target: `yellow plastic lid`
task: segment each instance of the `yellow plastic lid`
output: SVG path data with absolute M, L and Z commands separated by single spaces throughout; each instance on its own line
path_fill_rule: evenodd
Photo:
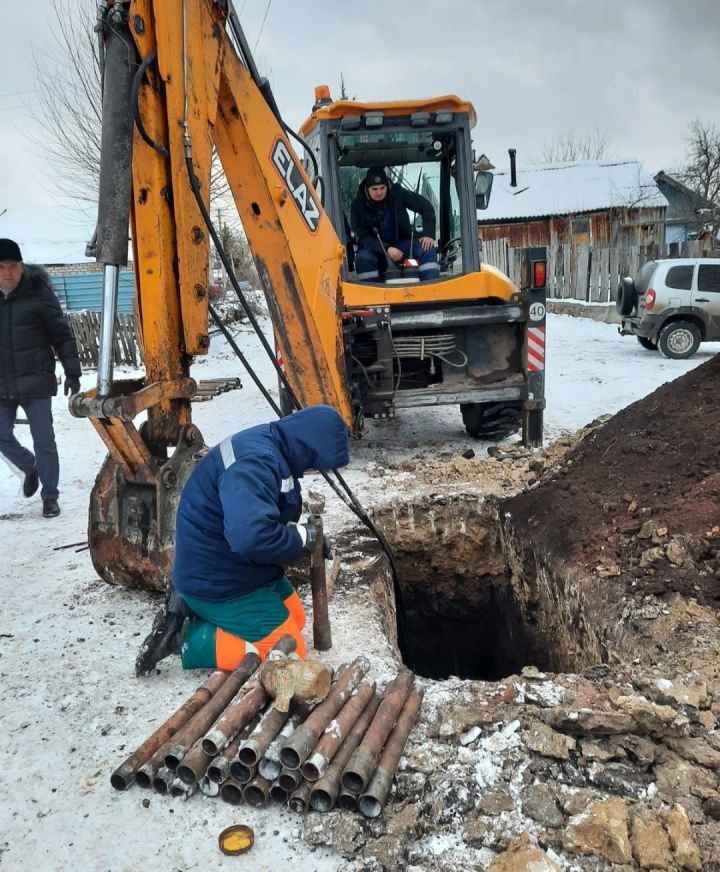
M 233 825 L 226 828 L 219 834 L 218 841 L 219 847 L 222 852 L 227 855 L 238 855 L 249 851 L 254 842 L 254 834 L 252 829 L 245 825 Z

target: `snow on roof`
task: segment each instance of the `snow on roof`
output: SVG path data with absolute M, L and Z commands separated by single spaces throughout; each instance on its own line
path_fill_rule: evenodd
M 638 160 L 632 159 L 599 161 L 583 161 L 552 164 L 525 169 L 517 168 L 517 187 L 510 187 L 510 172 L 495 172 L 493 186 L 488 209 L 477 211 L 478 222 L 483 222 L 554 215 L 568 215 L 616 207 L 666 207 L 668 202 L 653 179 Z
M 11 238 L 19 244 L 25 262 L 45 265 L 85 263 L 92 261 L 84 255 L 86 245 L 93 235 L 97 216 L 97 206 L 82 201 L 73 203 L 7 209 L 0 217 L 0 237 Z

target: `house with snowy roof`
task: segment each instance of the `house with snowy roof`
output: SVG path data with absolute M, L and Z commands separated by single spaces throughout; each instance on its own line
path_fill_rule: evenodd
M 574 242 L 578 244 L 619 244 L 663 247 L 665 218 L 668 202 L 652 177 L 636 159 L 615 160 L 581 161 L 519 168 L 514 176 L 510 171 L 495 171 L 489 209 L 477 212 L 479 233 L 483 240 L 506 238 L 513 247 Z
M 517 280 L 513 273 L 513 251 L 528 246 L 546 246 L 548 250 L 548 271 L 551 296 L 594 302 L 612 301 L 620 276 L 634 273 L 647 259 L 665 255 L 665 224 L 668 201 L 653 178 L 635 158 L 560 163 L 495 172 L 488 209 L 477 211 L 478 229 L 484 261 L 497 266 Z

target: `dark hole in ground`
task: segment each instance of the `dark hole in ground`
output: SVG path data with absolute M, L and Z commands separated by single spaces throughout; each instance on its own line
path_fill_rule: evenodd
M 439 680 L 450 676 L 495 681 L 519 672 L 528 665 L 552 672 L 579 672 L 598 658 L 574 623 L 573 608 L 558 608 L 557 590 L 510 567 L 502 546 L 499 523 L 495 514 L 475 497 L 442 498 L 423 504 L 404 505 L 379 514 L 377 518 L 393 548 L 397 562 L 407 638 L 401 652 L 405 664 L 421 676 Z

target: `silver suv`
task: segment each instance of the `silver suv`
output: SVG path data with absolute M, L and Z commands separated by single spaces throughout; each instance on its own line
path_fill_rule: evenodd
M 636 280 L 629 277 L 621 279 L 618 289 L 616 308 L 621 317 L 620 335 L 635 335 L 642 346 L 650 350 L 659 349 L 668 358 L 681 359 L 688 358 L 695 354 L 701 342 L 720 340 L 720 259 L 702 258 L 682 258 L 650 261 L 643 266 Z

